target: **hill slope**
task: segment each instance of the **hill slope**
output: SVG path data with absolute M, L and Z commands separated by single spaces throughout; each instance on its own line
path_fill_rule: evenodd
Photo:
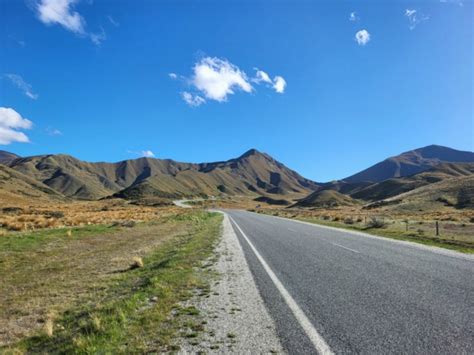
M 31 204 L 38 201 L 42 202 L 54 200 L 64 200 L 63 196 L 59 193 L 45 185 L 8 167 L 0 164 L 0 207 L 22 204 Z
M 82 161 L 67 155 L 45 155 L 16 159 L 10 163 L 10 167 L 43 183 L 68 197 L 83 199 L 97 199 L 113 195 L 128 198 L 139 198 L 147 196 L 156 196 L 172 198 L 186 196 L 196 196 L 226 194 L 260 194 L 264 193 L 305 195 L 317 188 L 318 184 L 301 176 L 266 154 L 252 149 L 238 158 L 220 162 L 193 164 L 150 158 L 143 158 L 112 163 L 91 163 Z
M 306 207 L 329 208 L 343 206 L 350 206 L 359 203 L 353 199 L 349 196 L 343 194 L 333 190 L 323 190 L 321 191 L 317 191 L 302 199 L 297 202 L 293 207 Z
M 14 160 L 21 157 L 13 153 L 1 150 L 0 151 L 0 164 L 8 165 L 9 164 Z
M 397 156 L 391 157 L 343 180 L 350 183 L 356 183 L 365 181 L 378 182 L 391 178 L 409 176 L 429 169 L 443 162 L 474 162 L 474 152 L 461 151 L 441 146 L 431 145 L 426 147 L 421 148 L 403 153 Z

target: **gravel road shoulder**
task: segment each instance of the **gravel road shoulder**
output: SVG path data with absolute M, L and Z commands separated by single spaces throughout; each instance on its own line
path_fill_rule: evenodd
M 198 309 L 204 325 L 204 331 L 194 338 L 183 338 L 180 347 L 180 353 L 250 353 L 254 354 L 273 353 L 284 353 L 277 336 L 274 323 L 267 311 L 248 266 L 241 246 L 230 223 L 228 216 L 224 214 L 223 227 L 223 236 L 215 251 L 219 258 L 213 269 L 219 276 L 212 284 L 208 298 L 196 296 L 191 301 L 187 302 L 187 306 L 193 306 Z

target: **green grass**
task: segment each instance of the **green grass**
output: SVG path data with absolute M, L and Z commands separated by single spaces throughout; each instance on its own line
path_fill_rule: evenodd
M 71 232 L 71 237 L 67 237 L 73 240 L 82 238 L 98 234 L 104 234 L 116 231 L 118 227 L 113 227 L 109 225 L 89 225 L 91 226 L 50 229 L 40 230 L 32 232 L 10 233 L 4 236 L 0 236 L 0 250 L 8 250 L 12 252 L 25 252 L 36 249 L 43 245 L 64 239 L 69 231 Z
M 103 297 L 92 304 L 68 310 L 55 320 L 54 333 L 51 338 L 42 333 L 22 340 L 9 349 L 31 352 L 52 353 L 132 353 L 159 352 L 173 349 L 173 341 L 180 328 L 180 314 L 193 315 L 198 314 L 197 310 L 192 308 L 181 309 L 179 303 L 189 298 L 193 290 L 208 288 L 208 279 L 205 270 L 199 267 L 202 261 L 210 257 L 219 235 L 222 218 L 220 214 L 197 211 L 168 218 L 163 223 L 189 223 L 191 227 L 187 233 L 177 235 L 143 258 L 144 267 L 124 272 L 110 284 L 106 285 L 107 291 Z M 26 239 L 18 244 L 17 248 L 33 248 L 35 241 Z M 47 232 L 44 238 L 54 238 L 54 231 L 50 236 Z

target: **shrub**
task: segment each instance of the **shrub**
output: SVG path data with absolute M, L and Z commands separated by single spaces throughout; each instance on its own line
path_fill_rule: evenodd
M 367 225 L 368 228 L 384 228 L 386 227 L 386 223 L 381 219 L 375 217 L 371 217 L 371 218 Z
M 354 220 L 350 217 L 346 218 L 344 220 L 345 225 L 346 224 L 350 224 L 348 225 L 354 224 Z
M 143 261 L 141 257 L 134 257 L 132 260 L 132 264 L 130 265 L 130 269 L 134 269 L 143 267 L 144 265 Z

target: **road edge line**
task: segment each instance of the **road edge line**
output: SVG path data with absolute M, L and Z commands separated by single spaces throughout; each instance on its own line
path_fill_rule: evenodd
M 248 244 L 279 292 L 295 317 L 298 322 L 318 353 L 321 354 L 328 355 L 333 354 L 329 346 L 323 338 L 317 331 L 304 313 L 269 266 L 246 235 L 232 217 L 228 215 L 229 219 L 236 227 Z

